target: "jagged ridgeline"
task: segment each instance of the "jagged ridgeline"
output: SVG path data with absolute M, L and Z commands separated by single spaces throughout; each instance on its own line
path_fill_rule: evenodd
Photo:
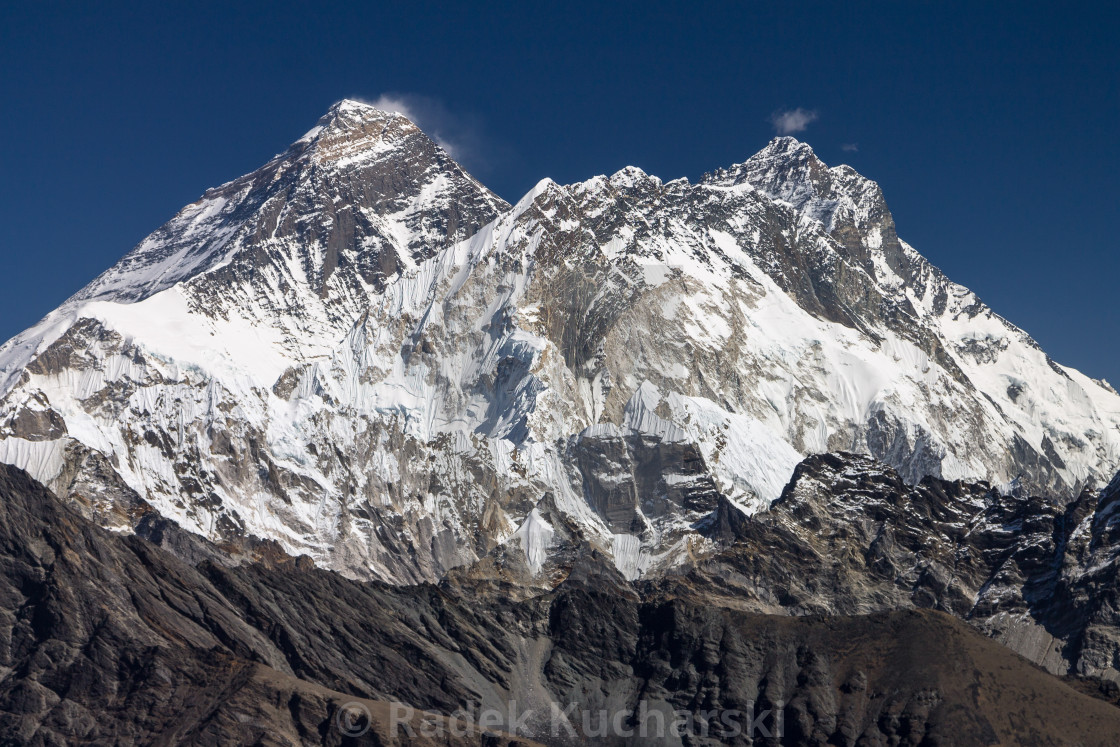
M 565 187 L 546 179 L 513 206 L 487 190 L 403 115 L 344 100 L 284 152 L 255 172 L 209 191 L 37 325 L 0 347 L 0 668 L 0 743 L 347 743 L 348 706 L 364 708 L 370 742 L 393 743 L 396 705 L 441 713 L 511 704 L 546 715 L 556 703 L 633 726 L 650 707 L 666 713 L 772 716 L 770 744 L 1117 744 L 1120 660 L 1120 396 L 1108 385 L 1063 366 L 900 239 L 879 187 L 847 166 L 826 167 L 806 144 L 780 137 L 745 162 L 690 181 L 663 182 L 634 168 Z M 447 744 L 566 744 L 543 722 L 517 723 L 499 735 L 476 723 Z M 722 730 L 659 744 L 751 743 Z
M 0 349 L 0 460 L 23 468 L 101 526 L 128 531 L 157 514 L 238 554 L 284 552 L 356 578 L 405 583 L 443 580 L 451 569 L 471 568 L 542 588 L 556 583 L 576 547 L 593 547 L 627 579 L 654 578 L 722 550 L 710 529 L 729 513 L 752 515 L 770 506 L 807 455 L 840 451 L 874 456 L 912 485 L 927 476 L 1011 484 L 1058 505 L 1109 482 L 1120 461 L 1120 398 L 1110 387 L 1054 362 L 1025 334 L 945 277 L 899 237 L 878 185 L 845 166 L 827 168 L 806 144 L 780 137 L 745 162 L 701 179 L 664 182 L 633 168 L 565 187 L 545 179 L 513 207 L 483 187 L 404 116 L 343 100 L 287 150 L 253 173 L 208 191 L 53 313 Z

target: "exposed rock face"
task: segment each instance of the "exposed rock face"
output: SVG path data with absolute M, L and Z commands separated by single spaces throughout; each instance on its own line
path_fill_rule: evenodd
M 1030 340 L 900 241 L 879 187 L 847 167 L 826 167 L 804 143 L 780 137 L 751 159 L 695 183 L 661 180 L 631 168 L 566 187 L 544 180 L 513 207 L 486 190 L 403 116 L 343 101 L 292 147 L 252 174 L 209 191 L 50 316 L 0 349 L 0 461 L 23 467 L 102 525 L 130 532 L 150 510 L 224 546 L 270 544 L 353 577 L 404 583 L 442 580 L 450 570 L 518 550 L 535 585 L 581 544 L 607 555 L 627 578 L 655 576 L 715 547 L 699 530 L 715 520 L 720 496 L 747 515 L 768 507 L 805 455 L 844 450 L 873 455 L 913 484 L 928 476 L 1020 483 L 1058 503 L 1105 483 L 1120 465 L 1120 395 L 1052 361 Z
M 334 710 L 351 698 L 296 679 L 278 648 L 261 632 L 245 624 L 202 574 L 140 538 L 115 536 L 92 526 L 19 470 L 6 466 L 0 469 L 0 621 L 0 740 L 5 744 L 152 743 L 238 744 L 261 738 L 268 744 L 298 743 L 310 735 L 326 734 Z
M 194 566 L 136 535 L 114 534 L 93 526 L 18 469 L 1 466 L 0 481 L 0 742 L 7 744 L 139 743 L 230 744 L 568 744 L 572 733 L 593 743 L 662 744 L 813 744 L 1113 744 L 1120 733 L 1120 708 L 1077 692 L 943 613 L 922 611 L 836 618 L 764 616 L 655 592 L 643 599 L 601 556 L 587 555 L 570 566 L 567 579 L 552 591 L 520 601 L 490 584 L 400 587 L 354 581 L 291 559 L 237 566 L 215 562 L 223 553 L 167 524 L 164 546 L 200 558 Z M 512 699 L 514 719 L 482 726 L 447 720 L 463 713 L 509 713 Z M 412 710 L 407 731 L 393 716 L 403 705 L 435 712 L 435 728 Z M 345 707 L 359 708 L 356 721 L 340 717 Z M 602 711 L 619 724 L 603 732 Z M 552 726 L 552 702 L 566 717 Z M 516 739 L 496 730 L 517 729 Z
M 846 615 L 904 608 L 930 608 L 952 613 L 1053 672 L 1120 680 L 1120 618 L 1117 614 L 1118 564 L 1120 477 L 1101 492 L 1087 491 L 1065 506 L 1015 490 L 1000 491 L 984 483 L 949 482 L 928 477 L 916 486 L 906 484 L 895 471 L 867 457 L 849 454 L 811 456 L 797 468 L 793 480 L 768 512 L 728 522 L 719 538 L 731 546 L 664 582 L 679 595 L 694 589 L 705 600 L 717 595 L 725 605 L 763 612 L 803 615 Z

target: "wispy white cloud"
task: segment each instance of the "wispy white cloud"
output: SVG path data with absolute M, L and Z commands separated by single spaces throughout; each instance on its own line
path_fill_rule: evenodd
M 809 110 L 800 107 L 790 110 L 780 110 L 773 113 L 769 119 L 778 135 L 788 135 L 806 130 L 809 124 L 817 120 L 819 116 L 815 110 Z
M 840 146 L 842 151 L 847 152 L 858 152 L 859 148 L 857 143 L 845 143 Z

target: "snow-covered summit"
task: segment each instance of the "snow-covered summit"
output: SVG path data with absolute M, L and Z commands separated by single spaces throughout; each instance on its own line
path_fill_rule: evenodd
M 879 186 L 847 167 L 828 167 L 804 144 L 782 137 L 743 163 L 715 172 L 698 183 L 661 180 L 633 167 L 567 187 L 544 179 L 512 208 L 478 183 L 405 116 L 343 100 L 289 149 L 253 173 L 209 191 L 35 327 L 0 347 L 0 459 L 23 467 L 109 526 L 127 530 L 151 509 L 230 546 L 258 537 L 349 574 L 400 582 L 438 579 L 455 566 L 499 557 L 506 573 L 546 579 L 572 543 L 590 543 L 612 557 L 627 577 L 656 573 L 709 546 L 702 532 L 713 512 L 731 506 L 747 513 L 765 509 L 806 454 L 842 450 L 874 455 L 914 482 L 926 474 L 1022 483 L 1060 498 L 1108 480 L 1120 465 L 1120 395 L 1049 359 L 1032 341 L 900 241 Z
M 408 243 L 410 255 L 436 234 L 417 236 L 416 226 L 408 225 L 408 217 L 430 209 L 455 212 L 452 203 L 462 203 L 465 211 L 484 209 L 490 215 L 506 204 L 479 184 L 405 116 L 350 99 L 334 104 L 315 127 L 269 163 L 254 172 L 206 192 L 75 296 L 75 300 L 105 298 L 137 300 L 231 261 L 248 244 L 267 238 L 261 231 L 275 235 L 286 228 L 272 223 L 282 219 L 301 224 L 296 229 L 305 234 L 318 223 L 402 222 L 406 225 L 384 225 L 398 242 Z M 451 233 L 455 239 L 463 236 L 463 227 L 457 224 Z M 351 243 L 357 236 L 348 236 L 327 244 Z M 396 208 L 397 217 L 386 216 L 382 211 Z M 467 226 L 475 230 L 480 224 L 468 221 Z M 354 216 L 339 218 L 339 210 Z
M 371 158 L 398 148 L 407 148 L 409 139 L 418 135 L 426 139 L 420 128 L 401 112 L 380 110 L 372 105 L 352 100 L 344 99 L 331 107 L 314 128 L 294 143 L 287 154 L 290 158 L 291 151 L 303 152 L 308 150 L 315 161 L 321 163 L 350 159 Z
M 356 99 L 344 98 L 334 104 L 329 108 L 325 118 L 341 115 L 346 116 L 371 117 L 384 118 L 390 116 L 405 116 L 404 112 L 394 109 L 380 109 L 373 104 Z

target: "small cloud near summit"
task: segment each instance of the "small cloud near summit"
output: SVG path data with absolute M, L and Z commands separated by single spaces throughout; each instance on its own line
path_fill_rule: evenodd
M 799 107 L 791 110 L 780 110 L 773 113 L 769 119 L 778 135 L 788 135 L 806 130 L 807 126 L 820 117 L 815 110 L 809 110 Z
M 841 151 L 848 152 L 858 152 L 859 150 L 858 143 L 845 143 L 840 145 Z

